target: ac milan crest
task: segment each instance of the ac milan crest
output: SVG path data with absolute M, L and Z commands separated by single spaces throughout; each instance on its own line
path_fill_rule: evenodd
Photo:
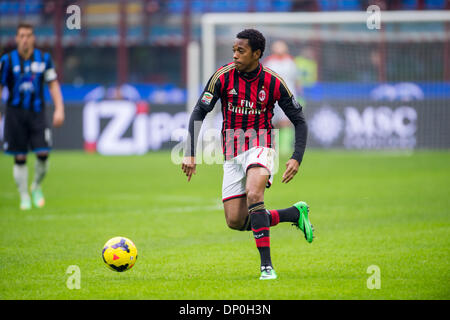
M 258 99 L 262 102 L 265 101 L 266 97 L 266 93 L 263 89 L 261 90 L 260 91 L 258 95 Z

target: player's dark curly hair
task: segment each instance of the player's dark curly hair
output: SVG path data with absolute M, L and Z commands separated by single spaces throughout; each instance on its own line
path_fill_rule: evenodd
M 262 58 L 265 48 L 266 40 L 262 33 L 257 30 L 253 29 L 246 29 L 238 33 L 236 37 L 239 39 L 248 39 L 249 44 L 252 50 L 252 51 L 261 50 L 261 53 L 260 58 Z

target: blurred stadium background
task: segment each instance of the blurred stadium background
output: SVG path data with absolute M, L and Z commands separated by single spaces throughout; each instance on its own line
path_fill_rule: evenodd
M 127 0 L 107 1 L 95 0 L 73 1 L 32 0 L 24 1 L 1 1 L 0 5 L 0 54 L 13 49 L 16 27 L 19 21 L 27 21 L 35 26 L 37 46 L 51 53 L 61 82 L 68 120 L 64 127 L 54 131 L 54 149 L 82 149 L 108 154 L 138 154 L 171 146 L 171 132 L 186 125 L 189 110 L 195 102 L 209 72 L 232 60 L 230 47 L 236 33 L 244 27 L 259 27 L 268 39 L 265 57 L 269 56 L 271 43 L 276 40 L 285 40 L 297 67 L 298 79 L 295 85 L 298 99 L 304 105 L 310 124 L 309 146 L 323 148 L 375 149 L 450 148 L 450 111 L 447 107 L 450 96 L 450 23 L 448 19 L 449 0 L 399 0 L 395 1 L 363 0 L 229 0 Z M 335 13 L 327 23 L 269 24 L 241 23 L 217 25 L 214 30 L 215 59 L 205 66 L 205 55 L 202 51 L 205 14 L 218 13 L 271 13 L 284 14 L 301 13 L 306 14 Z M 375 3 L 383 13 L 403 11 L 412 17 L 433 13 L 442 16 L 441 20 L 419 22 L 383 23 L 380 29 L 370 30 L 365 23 L 335 23 L 332 17 L 351 17 L 358 12 L 367 16 L 366 9 Z M 121 139 L 112 140 L 102 135 L 108 117 L 124 117 L 129 117 L 115 134 Z M 81 29 L 67 28 L 67 7 L 74 4 L 81 8 Z M 114 108 L 113 100 L 123 100 L 119 108 Z M 4 88 L 3 101 L 8 96 Z

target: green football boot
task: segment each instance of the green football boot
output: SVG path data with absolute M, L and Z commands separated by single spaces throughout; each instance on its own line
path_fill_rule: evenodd
M 259 279 L 262 280 L 266 280 L 277 279 L 277 276 L 274 270 L 271 266 L 267 266 L 265 267 L 261 267 L 261 275 Z
M 310 243 L 313 241 L 313 233 L 314 229 L 309 220 L 309 207 L 306 203 L 306 202 L 301 201 L 296 203 L 293 206 L 297 208 L 299 212 L 299 219 L 297 224 L 293 224 L 296 226 L 303 232 L 306 240 Z
M 36 208 L 40 208 L 44 207 L 45 203 L 45 200 L 42 191 L 41 187 L 37 187 L 37 188 L 31 190 L 32 200 L 33 204 Z

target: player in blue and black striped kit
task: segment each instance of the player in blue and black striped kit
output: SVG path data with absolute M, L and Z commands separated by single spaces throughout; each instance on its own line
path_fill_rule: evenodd
M 64 106 L 58 79 L 50 55 L 34 48 L 35 39 L 32 25 L 21 23 L 17 28 L 16 39 L 17 49 L 3 55 L 0 61 L 0 94 L 4 86 L 8 87 L 9 94 L 6 106 L 4 126 L 4 142 L 3 147 L 5 152 L 14 156 L 14 166 L 13 173 L 20 195 L 20 208 L 24 210 L 31 209 L 32 203 L 37 207 L 43 207 L 45 202 L 41 187 L 41 183 L 48 169 L 48 158 L 51 147 L 51 132 L 45 116 L 44 85 L 46 81 L 49 86 L 49 91 L 55 107 L 53 118 L 53 127 L 60 127 L 64 121 Z M 28 191 L 28 169 L 26 164 L 27 154 L 30 149 L 37 155 L 34 178 L 31 187 L 31 198 Z

